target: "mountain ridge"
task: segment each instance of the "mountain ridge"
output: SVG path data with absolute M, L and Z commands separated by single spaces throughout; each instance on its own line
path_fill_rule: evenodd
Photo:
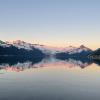
M 31 53 L 35 50 L 39 51 L 45 55 L 52 56 L 54 56 L 58 58 L 61 57 L 66 57 L 64 58 L 73 57 L 87 57 L 87 55 L 89 55 L 94 52 L 93 50 L 83 45 L 78 46 L 80 47 L 71 46 L 63 48 L 59 48 L 59 49 L 55 47 L 56 48 L 44 45 L 36 44 L 28 43 L 24 41 L 18 40 L 11 42 L 7 42 L 9 41 L 5 42 L 0 40 L 0 49 L 2 47 L 6 49 L 11 48 L 12 47 L 17 49 L 16 53 L 19 49 L 20 52 L 21 50 L 24 51 L 30 52 L 31 50 Z

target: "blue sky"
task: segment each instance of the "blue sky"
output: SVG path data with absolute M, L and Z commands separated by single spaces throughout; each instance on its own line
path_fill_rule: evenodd
M 6 40 L 11 41 L 20 39 L 28 42 L 37 43 L 55 46 L 64 46 L 73 45 L 78 46 L 82 44 L 94 49 L 100 47 L 99 42 L 100 44 L 100 1 L 98 0 L 0 0 L 0 39 L 5 41 Z

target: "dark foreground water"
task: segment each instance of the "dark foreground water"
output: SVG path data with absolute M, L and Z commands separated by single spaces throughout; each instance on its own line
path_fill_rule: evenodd
M 42 61 L 33 63 L 34 62 L 29 61 L 23 62 L 1 62 L 0 65 L 0 100 L 100 100 L 100 66 L 96 63 L 78 61 L 71 59 L 63 61 L 61 60 L 57 60 L 53 58 L 48 58 L 50 59 L 43 59 Z

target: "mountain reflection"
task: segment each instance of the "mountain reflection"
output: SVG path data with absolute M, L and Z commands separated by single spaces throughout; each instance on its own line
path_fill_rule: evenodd
M 34 68 L 49 67 L 55 66 L 56 67 L 61 66 L 59 67 L 64 66 L 69 68 L 78 67 L 79 67 L 83 69 L 83 68 L 87 67 L 93 63 L 95 63 L 99 65 L 100 65 L 100 61 L 94 61 L 87 59 L 89 60 L 85 59 L 79 59 L 81 60 L 77 59 L 71 59 L 61 60 L 53 58 L 47 58 L 43 59 L 39 58 L 33 59 L 29 59 L 29 60 L 24 58 L 10 57 L 3 57 L 1 58 L 0 59 L 0 70 L 8 70 L 18 72 L 23 71 L 27 69 Z

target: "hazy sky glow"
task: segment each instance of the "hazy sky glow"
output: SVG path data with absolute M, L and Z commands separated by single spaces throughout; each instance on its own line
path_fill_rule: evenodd
M 55 46 L 61 47 L 59 46 L 65 46 L 65 47 L 69 45 L 79 46 L 79 45 L 83 44 L 93 49 L 100 47 L 100 1 L 98 0 L 0 0 L 0 39 L 5 41 L 19 40 L 19 39 L 23 40 L 27 42 L 37 43 Z

